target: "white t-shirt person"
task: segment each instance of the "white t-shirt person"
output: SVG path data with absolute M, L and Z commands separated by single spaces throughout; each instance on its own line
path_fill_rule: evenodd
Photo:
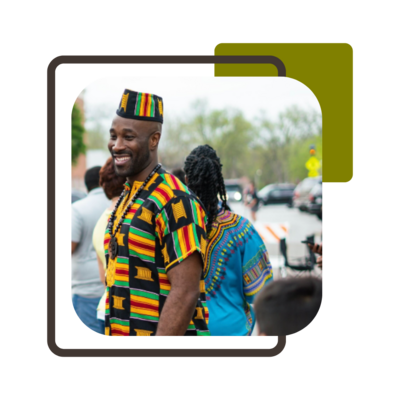
M 100 280 L 96 252 L 93 246 L 92 240 L 94 227 L 105 209 L 109 207 L 111 202 L 105 195 L 102 188 L 97 188 L 90 191 L 87 197 L 72 204 L 71 215 L 72 237 L 72 242 L 79 243 L 72 255 L 72 295 L 76 295 L 89 298 L 93 298 L 102 297 L 104 290 L 104 286 Z

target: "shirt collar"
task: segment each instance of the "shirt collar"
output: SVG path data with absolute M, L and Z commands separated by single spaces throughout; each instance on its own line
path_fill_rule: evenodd
M 133 185 L 133 189 L 136 191 L 142 186 L 143 182 L 138 181 L 134 181 Z M 126 191 L 130 191 L 131 189 L 130 183 L 126 182 L 124 184 L 124 190 Z

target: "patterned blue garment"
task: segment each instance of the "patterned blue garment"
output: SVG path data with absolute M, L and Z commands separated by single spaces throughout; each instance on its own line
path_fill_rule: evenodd
M 255 324 L 255 315 L 250 305 L 253 301 L 255 296 L 265 284 L 272 281 L 273 277 L 272 269 L 266 248 L 261 238 L 251 223 L 245 218 L 226 210 L 221 209 L 213 225 L 207 246 L 205 263 L 206 267 L 205 275 L 206 297 L 209 313 L 209 329 L 212 336 L 242 336 L 251 335 Z

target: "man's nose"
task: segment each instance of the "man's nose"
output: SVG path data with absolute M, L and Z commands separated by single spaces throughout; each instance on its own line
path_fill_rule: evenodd
M 115 152 L 119 152 L 125 150 L 126 146 L 125 147 L 124 142 L 122 138 L 118 138 L 118 136 L 114 143 L 113 147 L 113 151 Z

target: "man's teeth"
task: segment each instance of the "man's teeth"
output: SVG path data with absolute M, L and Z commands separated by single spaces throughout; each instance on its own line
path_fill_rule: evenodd
M 116 157 L 116 160 L 120 161 L 124 161 L 129 159 L 129 157 Z

